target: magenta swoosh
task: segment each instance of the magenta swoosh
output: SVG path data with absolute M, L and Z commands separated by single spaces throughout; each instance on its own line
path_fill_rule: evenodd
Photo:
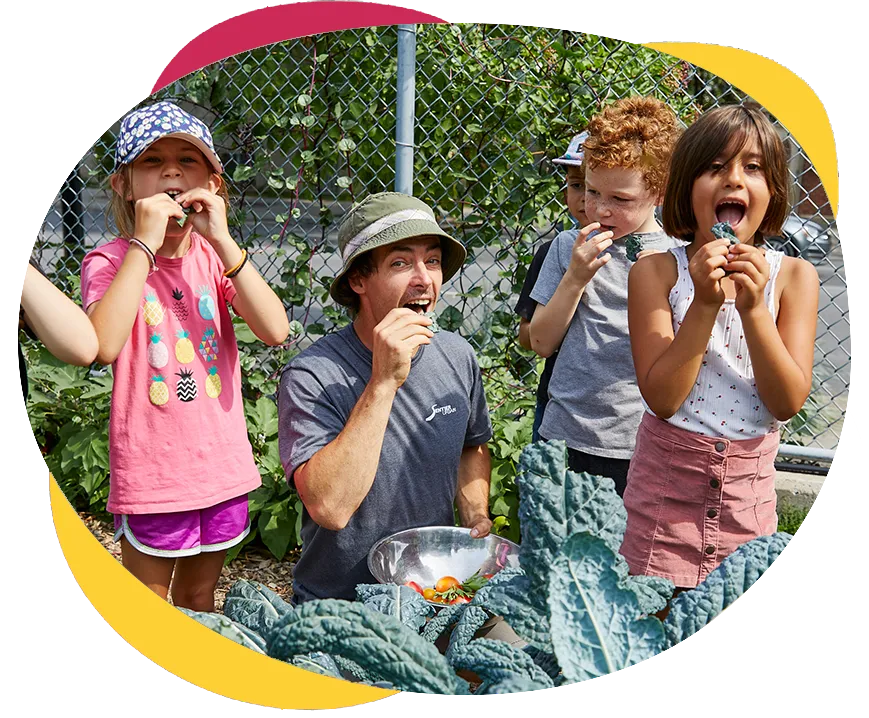
M 444 23 L 441 19 L 421 12 L 384 4 L 361 2 L 311 2 L 282 5 L 255 10 L 222 22 L 199 35 L 180 50 L 162 72 L 153 89 L 153 93 L 182 77 L 205 66 L 239 53 L 281 41 L 326 32 L 386 25 L 421 23 Z

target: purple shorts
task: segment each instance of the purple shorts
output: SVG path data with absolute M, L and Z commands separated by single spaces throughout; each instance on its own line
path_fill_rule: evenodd
M 247 493 L 207 508 L 159 514 L 114 515 L 115 532 L 114 540 L 118 542 L 123 535 L 134 548 L 145 554 L 158 557 L 175 558 L 190 556 L 205 552 L 215 552 L 228 549 L 242 541 L 250 531 Z

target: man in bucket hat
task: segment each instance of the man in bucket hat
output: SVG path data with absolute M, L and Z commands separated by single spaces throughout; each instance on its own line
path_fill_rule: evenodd
M 343 265 L 331 286 L 330 295 L 355 317 L 346 328 L 324 337 L 294 358 L 282 373 L 279 396 L 280 456 L 289 482 L 297 489 L 305 507 L 302 522 L 303 553 L 294 570 L 294 601 L 300 602 L 314 598 L 355 598 L 355 585 L 376 582 L 367 567 L 367 552 L 379 539 L 406 528 L 454 524 L 454 502 L 462 524 L 480 538 L 491 530 L 488 507 L 490 460 L 487 444 L 492 433 L 479 367 L 469 344 L 456 334 L 436 330 L 428 314 L 434 309 L 443 282 L 459 271 L 467 253 L 462 245 L 440 229 L 430 208 L 422 201 L 404 194 L 385 192 L 369 196 L 350 211 L 339 227 L 339 248 Z

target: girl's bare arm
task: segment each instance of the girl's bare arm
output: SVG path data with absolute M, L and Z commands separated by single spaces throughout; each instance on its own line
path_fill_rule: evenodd
M 24 312 L 24 320 L 52 355 L 64 362 L 80 366 L 89 366 L 95 359 L 98 349 L 98 341 L 92 325 L 85 313 L 71 300 L 58 289 L 32 265 L 28 265 L 21 300 L 21 306 Z
M 677 411 L 689 394 L 699 372 L 719 307 L 696 301 L 690 306 L 678 334 L 674 333 L 669 293 L 676 280 L 675 260 L 668 252 L 641 258 L 629 273 L 628 320 L 632 354 L 639 387 L 643 397 L 651 410 L 660 418 L 667 419 Z
M 784 258 L 778 281 L 784 281 L 777 320 L 773 319 L 766 306 L 760 305 L 742 314 L 743 328 L 753 367 L 759 397 L 777 420 L 787 421 L 801 409 L 811 390 L 815 338 L 818 312 L 819 280 L 817 272 L 809 262 L 800 259 Z
M 242 317 L 257 337 L 269 346 L 279 345 L 285 341 L 289 333 L 289 323 L 286 311 L 281 301 L 261 276 L 249 258 L 241 271 L 231 279 L 237 292 L 232 302 L 234 310 Z M 233 267 L 242 259 L 242 253 L 233 239 L 227 238 L 231 244 L 214 246 L 228 270 Z
M 89 305 L 86 310 L 99 342 L 99 350 L 96 358 L 99 363 L 106 365 L 110 364 L 117 358 L 130 336 L 140 303 L 146 279 L 150 270 L 150 261 L 144 250 L 131 246 L 110 285 L 101 299 Z
M 280 300 L 249 260 L 231 280 L 237 292 L 232 304 L 234 309 L 245 321 L 257 337 L 270 346 L 279 345 L 285 341 L 289 333 L 289 323 L 285 309 Z M 227 271 L 237 266 L 243 257 L 242 251 L 230 234 L 227 223 L 225 203 L 220 196 L 204 188 L 194 188 L 177 196 L 176 201 L 192 207 L 196 210 L 192 217 L 193 226 L 214 248 Z

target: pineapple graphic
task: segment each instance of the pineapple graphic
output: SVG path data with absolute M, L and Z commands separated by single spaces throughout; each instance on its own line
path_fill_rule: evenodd
M 215 337 L 215 333 L 213 328 L 209 328 L 204 331 L 203 337 L 200 343 L 199 350 L 205 361 L 216 361 L 218 354 L 218 350 L 217 341 Z
M 207 395 L 211 398 L 218 398 L 221 392 L 222 387 L 221 380 L 217 372 L 217 366 L 211 366 L 208 370 L 208 374 L 205 385 Z
M 176 393 L 178 398 L 183 402 L 191 402 L 198 396 L 198 388 L 194 378 L 192 370 L 183 370 L 176 374 L 179 378 L 176 385 Z
M 180 330 L 175 334 L 178 338 L 175 347 L 175 355 L 179 363 L 184 364 L 191 363 L 195 357 L 195 353 L 193 345 L 189 338 L 189 331 L 184 330 Z
M 211 289 L 205 285 L 201 285 L 197 291 L 197 296 L 199 296 L 198 310 L 202 318 L 206 320 L 213 320 L 216 313 L 215 303 L 211 295 Z
M 152 377 L 152 383 L 149 390 L 149 395 L 151 403 L 157 406 L 165 405 L 169 399 L 169 390 L 162 375 L 156 375 Z
M 150 326 L 156 326 L 162 323 L 164 318 L 164 309 L 153 291 L 149 291 L 146 295 L 144 309 L 144 321 Z
M 150 343 L 148 347 L 147 356 L 148 362 L 152 368 L 162 368 L 166 366 L 169 360 L 169 351 L 165 343 L 161 341 L 162 334 L 158 333 L 152 333 L 150 337 Z
M 173 313 L 179 321 L 187 321 L 189 312 L 187 305 L 185 301 L 183 292 L 178 288 L 174 288 L 172 295 L 173 299 L 172 310 Z

